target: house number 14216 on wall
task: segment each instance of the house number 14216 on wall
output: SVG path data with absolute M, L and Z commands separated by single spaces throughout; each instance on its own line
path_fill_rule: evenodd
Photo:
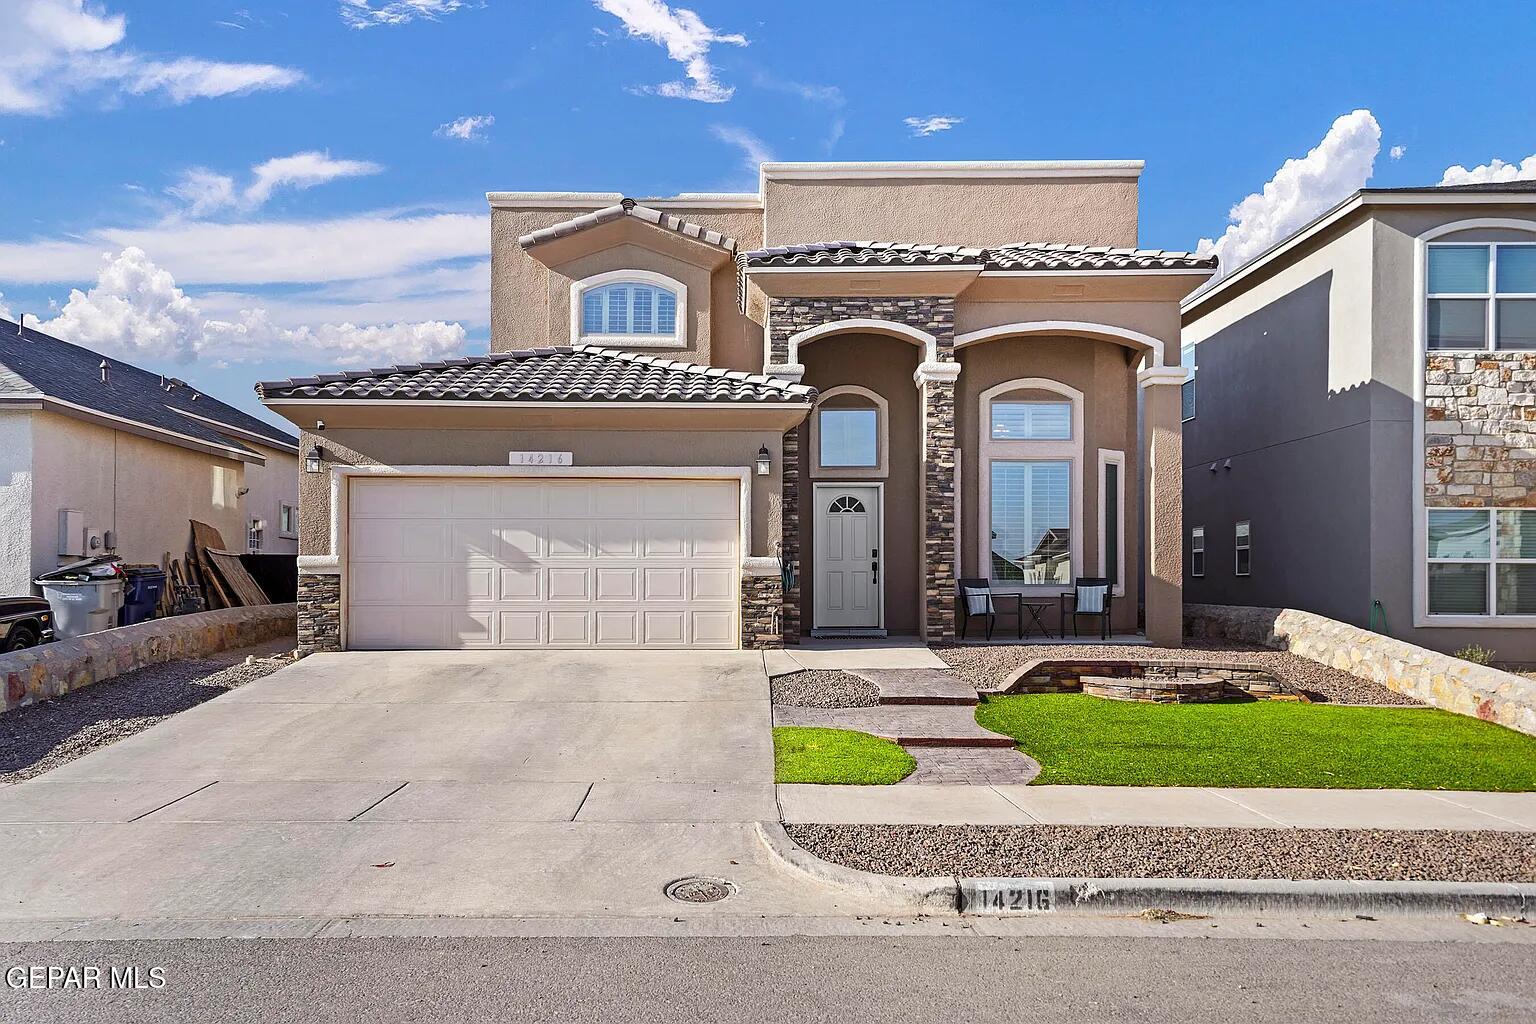
M 570 452 L 511 451 L 509 455 L 509 465 L 514 466 L 562 466 L 567 467 L 573 465 L 573 456 Z

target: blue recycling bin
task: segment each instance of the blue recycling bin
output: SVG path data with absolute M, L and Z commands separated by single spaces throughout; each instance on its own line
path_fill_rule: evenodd
M 167 577 L 163 570 L 146 568 L 126 567 L 125 572 L 125 583 L 124 602 L 119 614 L 119 625 L 131 625 L 151 619 L 154 615 L 164 589 Z

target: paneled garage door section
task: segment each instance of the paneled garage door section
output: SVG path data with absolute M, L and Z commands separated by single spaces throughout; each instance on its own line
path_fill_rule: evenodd
M 353 649 L 560 648 L 735 648 L 738 644 L 740 505 L 738 481 L 400 478 L 383 480 L 353 479 L 349 495 L 348 636 Z

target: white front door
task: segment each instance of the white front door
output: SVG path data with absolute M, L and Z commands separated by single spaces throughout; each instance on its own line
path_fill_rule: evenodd
M 881 489 L 874 485 L 817 485 L 814 489 L 815 554 L 814 607 L 813 628 L 880 628 L 883 622 L 880 577 L 881 557 Z

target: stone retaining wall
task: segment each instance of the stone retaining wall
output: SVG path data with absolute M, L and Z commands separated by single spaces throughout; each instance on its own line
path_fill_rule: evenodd
M 290 603 L 213 611 L 155 620 L 0 655 L 0 677 L 5 684 L 3 711 L 56 696 L 157 663 L 204 656 L 224 650 L 257 644 L 295 633 L 296 606 Z
M 1442 709 L 1496 723 L 1536 736 L 1536 680 L 1435 652 L 1312 613 L 1283 609 L 1189 604 L 1184 607 L 1185 634 L 1192 639 L 1225 639 L 1283 650 L 1353 674 Z
M 1290 686 L 1263 668 L 1210 659 L 1144 660 L 1127 657 L 1068 661 L 1044 659 L 1028 662 L 1007 677 L 997 692 L 1014 694 L 1080 692 L 1085 677 L 1107 677 L 1131 680 L 1184 680 L 1213 678 L 1221 681 L 1225 688 L 1263 699 L 1305 699 Z

